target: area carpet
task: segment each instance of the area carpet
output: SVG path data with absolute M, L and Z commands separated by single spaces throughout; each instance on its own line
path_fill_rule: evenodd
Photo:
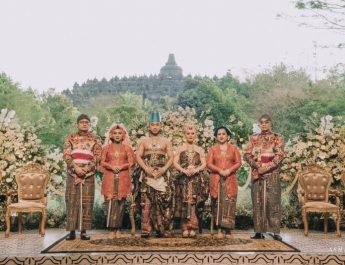
M 177 236 L 170 238 L 162 238 L 152 237 L 148 238 L 132 237 L 128 234 L 122 234 L 120 239 L 108 239 L 107 233 L 98 233 L 92 235 L 91 240 L 85 241 L 78 239 L 70 241 L 65 240 L 66 236 L 60 239 L 44 250 L 40 253 L 80 253 L 103 252 L 190 252 L 300 252 L 296 248 L 282 241 L 278 241 L 268 238 L 261 240 L 256 240 L 250 239 L 250 234 L 246 233 L 235 233 L 233 239 L 224 239 L 218 240 L 212 237 L 208 234 L 199 235 L 195 238 L 184 238 Z

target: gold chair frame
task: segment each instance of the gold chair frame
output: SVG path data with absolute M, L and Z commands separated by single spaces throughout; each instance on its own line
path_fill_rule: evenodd
M 47 195 L 46 191 L 48 182 L 50 176 L 49 172 L 45 170 L 39 165 L 35 163 L 30 163 L 17 171 L 15 176 L 17 184 L 17 190 L 12 190 L 8 191 L 7 196 L 6 224 L 6 230 L 5 235 L 7 239 L 10 234 L 10 219 L 12 214 L 17 213 L 18 215 L 18 232 L 22 234 L 22 213 L 33 212 L 41 212 L 41 218 L 39 226 L 39 234 L 44 237 L 45 233 L 46 211 L 47 199 Z M 40 185 L 35 187 L 31 184 L 29 188 L 23 184 L 23 179 L 27 184 L 30 177 L 35 183 Z M 18 195 L 18 202 L 16 203 L 12 202 L 12 196 L 16 194 Z
M 308 236 L 309 229 L 308 226 L 308 212 L 313 212 L 324 213 L 324 232 L 327 233 L 328 231 L 328 221 L 329 213 L 334 213 L 336 216 L 336 232 L 339 237 L 341 236 L 340 229 L 341 214 L 340 213 L 340 192 L 330 189 L 331 179 L 332 181 L 332 175 L 326 171 L 323 167 L 314 164 L 309 166 L 303 171 L 298 173 L 298 179 L 301 186 L 303 190 L 302 207 L 302 211 L 304 227 L 304 232 L 305 236 Z M 319 193 L 317 194 L 321 194 L 321 198 L 311 199 L 318 196 L 314 193 L 310 192 L 310 187 L 307 187 L 306 178 L 312 176 L 312 174 L 318 174 L 313 176 L 314 180 L 321 179 L 326 187 L 323 194 Z M 329 197 L 333 195 L 336 199 L 336 203 L 335 205 L 329 202 Z M 319 183 L 315 183 L 314 187 L 320 186 L 318 187 L 323 187 Z

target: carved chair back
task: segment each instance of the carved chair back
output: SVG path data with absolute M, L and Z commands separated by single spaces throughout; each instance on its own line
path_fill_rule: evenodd
M 304 191 L 304 203 L 311 202 L 311 201 L 328 202 L 329 194 L 329 189 L 331 182 L 332 176 L 322 167 L 318 165 L 309 165 L 306 169 L 299 173 L 298 177 L 301 185 Z
M 18 202 L 22 202 L 26 201 L 33 202 L 39 202 L 46 203 L 46 198 L 45 196 L 47 185 L 49 178 L 49 172 L 45 170 L 39 165 L 35 163 L 32 163 L 25 166 L 19 170 L 16 174 L 16 180 L 18 188 Z

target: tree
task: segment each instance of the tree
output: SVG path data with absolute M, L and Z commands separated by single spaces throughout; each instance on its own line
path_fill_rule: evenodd
M 142 97 L 131 93 L 122 93 L 115 96 L 102 96 L 96 97 L 90 100 L 89 104 L 81 108 L 81 111 L 90 115 L 91 116 L 96 116 L 98 119 L 98 123 L 97 127 L 99 128 L 98 133 L 103 136 L 112 123 L 117 122 L 122 123 L 129 129 L 135 127 L 137 123 L 142 121 L 146 119 L 147 115 L 152 109 L 152 103 L 148 100 L 143 101 Z
M 247 134 L 251 123 L 249 118 L 242 108 L 242 98 L 237 93 L 235 89 L 226 89 L 222 90 L 217 84 L 218 81 L 204 79 L 196 82 L 188 82 L 194 86 L 192 86 L 179 95 L 177 101 L 178 106 L 189 107 L 195 108 L 198 119 L 202 120 L 208 118 L 212 119 L 214 122 L 216 127 L 223 125 L 228 125 L 230 117 L 235 116 L 239 122 L 243 123 L 243 128 L 239 134 Z
M 0 108 L 3 109 L 3 108 L 12 109 L 16 111 L 16 115 L 18 119 L 21 123 L 28 122 L 39 124 L 45 121 L 49 120 L 50 116 L 48 112 L 42 105 L 40 96 L 37 92 L 30 88 L 24 91 L 20 88 L 19 84 L 13 82 L 6 74 L 2 73 L 0 76 Z
M 228 71 L 225 76 L 221 77 L 218 81 L 217 83 L 219 87 L 223 90 L 235 89 L 238 94 L 248 98 L 250 94 L 250 91 L 252 87 L 247 83 L 246 82 L 242 83 L 236 78 L 232 75 L 230 71 Z
M 248 115 L 256 119 L 266 112 L 272 117 L 274 125 L 274 130 L 283 134 L 287 139 L 293 134 L 299 133 L 303 130 L 304 124 L 303 120 L 310 116 L 314 112 L 324 115 L 331 114 L 335 116 L 344 115 L 344 105 L 345 87 L 340 78 L 333 76 L 328 79 L 313 83 L 303 70 L 288 69 L 285 65 L 281 64 L 266 72 L 256 75 L 251 82 L 251 92 L 248 101 L 250 108 L 246 108 Z
M 0 76 L 0 109 L 6 108 L 15 110 L 17 118 L 20 124 L 29 123 L 36 127 L 36 133 L 45 145 L 54 145 L 62 148 L 64 137 L 75 129 L 74 124 L 75 124 L 78 113 L 77 109 L 73 107 L 72 103 L 66 96 L 56 93 L 52 90 L 42 94 L 30 88 L 26 90 L 21 90 L 19 84 L 14 83 L 9 77 L 2 73 Z
M 43 127 L 38 133 L 39 136 L 45 144 L 51 144 L 62 148 L 65 137 L 76 130 L 75 126 L 77 118 L 80 113 L 73 105 L 70 99 L 64 95 L 57 93 L 53 90 L 49 90 L 48 92 L 42 94 L 42 107 L 48 111 L 50 115 L 50 119 L 43 126 Z
M 296 8 L 306 11 L 305 17 L 311 18 L 313 21 L 308 24 L 304 24 L 315 28 L 322 29 L 328 29 L 345 34 L 345 0 L 299 0 L 295 2 Z

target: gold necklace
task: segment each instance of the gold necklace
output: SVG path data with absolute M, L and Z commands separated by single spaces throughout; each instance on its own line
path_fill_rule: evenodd
M 158 141 L 157 140 L 153 140 L 151 137 L 151 146 L 154 152 L 155 151 L 160 147 L 158 146 L 160 146 Z
M 192 148 L 188 148 L 188 145 L 186 149 L 186 154 L 188 162 L 188 165 L 192 165 L 193 163 L 194 155 L 195 157 L 194 145 L 192 145 Z
M 153 139 L 152 137 L 151 140 L 152 153 L 150 157 L 150 160 L 149 164 L 152 166 L 154 166 L 159 162 L 158 157 L 157 150 L 159 149 L 160 145 L 158 141 Z

